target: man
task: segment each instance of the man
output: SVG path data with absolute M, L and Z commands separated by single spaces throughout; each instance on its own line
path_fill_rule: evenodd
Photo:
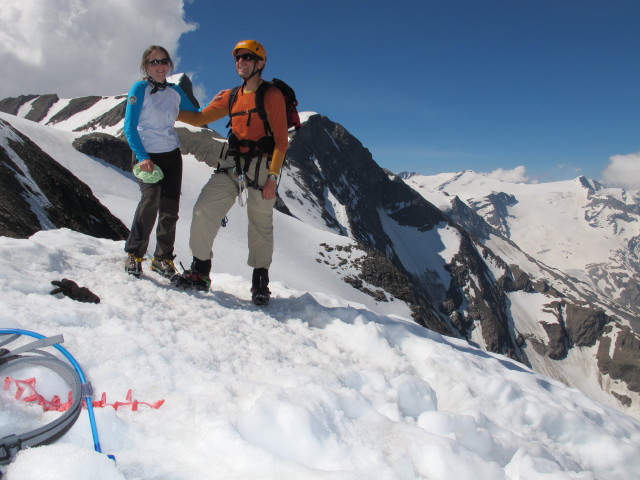
M 247 207 L 248 221 L 248 265 L 253 267 L 252 286 L 252 301 L 258 305 L 267 305 L 270 299 L 268 271 L 272 261 L 273 247 L 273 208 L 275 204 L 277 181 L 288 145 L 287 123 L 284 97 L 279 89 L 271 87 L 264 91 L 264 108 L 266 112 L 267 124 L 261 120 L 261 116 L 256 107 L 256 93 L 262 82 L 261 74 L 266 64 L 267 58 L 264 47 L 255 40 L 239 41 L 232 51 L 237 73 L 243 80 L 242 86 L 238 89 L 230 111 L 230 100 L 231 90 L 222 91 L 200 112 L 181 112 L 177 120 L 198 126 L 215 121 L 227 115 L 231 116 L 231 130 L 228 149 L 211 178 L 203 188 L 194 206 L 190 235 L 190 247 L 193 258 L 191 266 L 181 277 L 182 284 L 205 291 L 209 289 L 212 252 L 213 243 L 224 217 L 237 199 Z

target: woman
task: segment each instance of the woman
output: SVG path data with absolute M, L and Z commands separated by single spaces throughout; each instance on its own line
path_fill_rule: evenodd
M 168 278 L 177 273 L 173 261 L 175 257 L 173 252 L 178 215 L 182 176 L 182 161 L 178 136 L 173 126 L 180 110 L 197 111 L 182 89 L 178 86 L 167 82 L 166 77 L 173 69 L 173 63 L 167 49 L 154 45 L 147 48 L 142 56 L 141 69 L 144 79 L 135 83 L 129 91 L 125 114 L 124 133 L 133 152 L 133 163 L 141 193 L 141 198 L 136 210 L 130 234 L 125 244 L 125 251 L 128 255 L 125 264 L 125 271 L 139 278 L 152 231 L 157 217 L 156 246 L 150 269 Z M 157 180 L 158 176 L 163 177 L 154 183 L 145 183 Z

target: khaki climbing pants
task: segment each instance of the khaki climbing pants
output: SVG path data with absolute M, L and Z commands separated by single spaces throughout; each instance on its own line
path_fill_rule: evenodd
M 190 247 L 192 255 L 201 260 L 206 260 L 213 257 L 213 244 L 216 236 L 221 226 L 221 222 L 238 198 L 239 188 L 236 175 L 232 167 L 226 170 L 214 173 L 202 189 L 200 194 L 194 206 L 190 234 Z M 276 200 L 263 200 L 261 190 L 248 186 L 247 191 L 246 206 L 248 218 L 248 266 L 255 268 L 269 268 L 272 261 L 274 244 L 273 229 L 273 208 Z M 258 183 L 261 188 L 266 181 L 268 173 L 267 162 L 262 161 L 259 170 Z M 255 173 L 254 168 L 255 157 L 247 174 L 248 181 L 253 181 Z

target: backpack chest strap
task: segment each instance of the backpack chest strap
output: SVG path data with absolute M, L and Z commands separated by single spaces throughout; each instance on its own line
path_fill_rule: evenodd
M 235 117 L 244 115 L 248 116 L 247 117 L 246 127 L 250 125 L 251 119 L 253 113 L 257 113 L 259 111 L 255 108 L 251 108 L 253 109 L 248 109 L 232 113 L 228 116 L 230 117 L 227 126 L 226 124 L 226 128 L 229 128 L 231 126 L 232 120 Z

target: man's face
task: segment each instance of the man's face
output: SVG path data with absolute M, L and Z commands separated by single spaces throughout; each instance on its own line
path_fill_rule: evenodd
M 235 63 L 237 72 L 240 77 L 245 78 L 249 77 L 254 71 L 264 68 L 265 61 L 256 56 L 253 52 L 247 49 L 238 49 L 235 54 Z

